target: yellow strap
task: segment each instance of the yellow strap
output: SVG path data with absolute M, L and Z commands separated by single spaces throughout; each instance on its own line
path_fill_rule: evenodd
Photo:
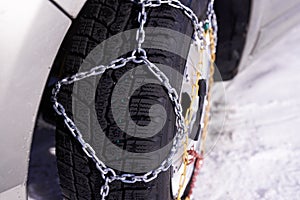
M 200 70 L 203 65 L 203 49 L 201 49 L 200 54 L 199 70 L 196 75 L 197 75 L 197 80 L 192 86 L 192 96 L 190 105 L 188 109 L 187 110 L 185 117 L 185 124 L 187 128 L 190 123 L 192 118 L 193 110 L 193 104 L 196 99 L 196 98 L 198 95 L 199 88 L 198 81 L 200 80 L 201 76 Z M 184 168 L 180 178 L 179 185 L 177 200 L 180 200 L 181 193 L 182 193 L 184 188 L 184 184 L 186 180 L 186 174 L 188 163 L 188 136 L 186 133 L 186 137 L 184 143 L 183 142 L 184 148 L 184 152 L 183 156 Z
M 205 111 L 204 125 L 202 134 L 201 139 L 201 146 L 200 151 L 203 156 L 205 152 L 205 143 L 207 135 L 208 130 L 208 126 L 210 118 L 210 116 L 211 100 L 212 86 L 214 82 L 214 75 L 215 69 L 214 65 L 215 61 L 215 52 L 214 54 L 215 48 L 215 43 L 214 39 L 213 30 L 211 27 L 208 31 L 210 39 L 210 49 L 211 53 L 210 66 L 210 74 L 208 91 L 207 98 L 208 103 L 205 109 L 206 113 Z
M 213 77 L 215 69 L 214 67 L 215 57 L 215 44 L 213 32 L 212 28 L 211 27 L 208 31 L 208 32 L 210 39 L 210 49 L 211 53 L 210 64 L 210 71 L 209 84 L 207 98 L 208 103 L 205 109 L 206 113 L 205 111 L 204 125 L 201 138 L 201 146 L 200 150 L 202 155 L 204 155 L 205 147 L 205 143 L 207 135 L 208 129 L 209 117 L 210 119 L 209 113 L 211 105 L 210 103 L 211 99 L 211 92 L 214 79 Z M 186 179 L 186 174 L 188 163 L 188 151 L 187 147 L 188 143 L 188 136 L 186 133 L 186 138 L 183 144 L 184 146 L 183 161 L 184 165 L 184 169 L 182 174 L 181 175 L 179 183 L 178 195 L 176 199 L 178 200 L 182 199 L 180 197 L 183 190 L 184 183 Z M 190 106 L 187 110 L 185 117 L 185 124 L 187 128 L 190 123 L 191 119 L 193 111 L 193 110 L 192 106 L 197 94 L 198 94 L 199 86 L 197 81 L 196 83 L 192 85 L 192 97 L 191 101 Z M 203 67 L 203 49 L 201 49 L 200 53 L 200 57 L 199 68 Z M 199 80 L 201 76 L 200 72 L 197 72 L 197 80 Z M 186 196 L 185 200 L 190 200 L 190 198 Z

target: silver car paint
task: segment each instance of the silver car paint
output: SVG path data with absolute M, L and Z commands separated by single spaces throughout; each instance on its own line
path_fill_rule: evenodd
M 239 68 L 241 71 L 248 65 L 255 60 L 258 56 L 262 54 L 270 48 L 288 31 L 293 28 L 294 25 L 300 23 L 300 2 L 297 0 L 288 0 L 284 1 L 280 0 L 252 0 L 252 7 L 251 18 L 248 32 L 247 39 L 242 58 L 240 64 Z
M 1 61 L 0 74 L 0 134 L 1 138 L 0 147 L 0 155 L 2 160 L 0 164 L 0 199 L 26 199 L 26 190 L 25 186 L 28 167 L 28 161 L 33 129 L 39 104 L 45 83 L 56 54 L 65 35 L 72 21 L 67 17 L 48 1 L 31 0 L 29 1 L 0 1 L 0 21 L 1 25 L 0 38 L 1 45 L 0 54 Z M 282 35 L 287 31 L 296 23 L 300 21 L 299 10 L 300 1 L 294 0 L 289 0 L 285 1 L 277 0 L 253 0 L 251 18 L 249 31 L 243 57 L 240 64 L 241 70 L 258 55 L 264 51 Z M 72 17 L 76 17 L 85 0 L 53 0 L 60 6 Z
M 68 13 L 72 18 L 76 18 L 77 15 L 83 6 L 86 1 L 87 0 L 75 0 L 77 1 L 71 0 L 52 0 L 56 3 Z
M 0 38 L 1 47 L 0 54 L 1 61 L 0 74 L 0 128 L 1 132 L 0 153 L 1 158 L 0 167 L 1 172 L 0 177 L 0 185 L 1 199 L 26 199 L 25 186 L 28 168 L 28 162 L 33 130 L 38 109 L 43 90 L 52 64 L 62 41 L 72 21 L 60 11 L 50 1 L 31 0 L 29 1 L 1 1 L 0 6 L 0 21 L 1 25 Z

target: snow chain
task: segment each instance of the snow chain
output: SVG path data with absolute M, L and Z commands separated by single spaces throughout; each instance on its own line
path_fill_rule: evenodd
M 164 171 L 167 171 L 172 164 L 173 158 L 177 152 L 180 140 L 185 136 L 188 137 L 185 124 L 185 120 L 182 114 L 182 107 L 179 101 L 179 97 L 175 89 L 170 85 L 168 77 L 153 63 L 148 60 L 146 52 L 142 47 L 145 37 L 144 26 L 147 20 L 146 8 L 151 8 L 161 6 L 162 4 L 166 4 L 172 7 L 182 10 L 185 15 L 192 21 L 194 32 L 193 39 L 199 41 L 202 49 L 206 48 L 205 34 L 208 29 L 213 36 L 214 44 L 216 43 L 217 24 L 215 14 L 213 8 L 214 0 L 210 1 L 208 6 L 207 17 L 205 21 L 199 21 L 194 12 L 188 7 L 184 5 L 178 0 L 131 0 L 132 2 L 141 6 L 141 7 L 138 17 L 139 27 L 136 34 L 137 48 L 132 53 L 130 57 L 116 59 L 108 65 L 100 65 L 93 68 L 88 71 L 78 73 L 58 81 L 52 91 L 52 97 L 53 107 L 57 114 L 63 118 L 65 124 L 68 128 L 73 136 L 80 144 L 86 156 L 92 159 L 102 176 L 104 183 L 100 189 L 100 194 L 103 200 L 108 196 L 110 188 L 109 189 L 109 184 L 114 181 L 120 181 L 124 183 L 149 182 L 157 178 L 158 174 Z M 97 156 L 93 148 L 87 143 L 84 140 L 81 133 L 73 121 L 66 113 L 65 109 L 61 103 L 59 103 L 57 97 L 60 90 L 63 85 L 68 85 L 86 78 L 103 74 L 107 69 L 118 69 L 123 67 L 130 62 L 138 64 L 145 64 L 147 67 L 163 85 L 166 89 L 170 100 L 172 101 L 176 117 L 176 134 L 173 141 L 172 147 L 166 159 L 157 168 L 142 175 L 129 174 L 125 173 L 120 175 L 116 174 L 115 170 L 106 166 Z M 215 46 L 211 44 L 211 56 L 215 55 Z M 190 151 L 185 151 L 185 155 Z M 209 94 L 207 98 L 209 101 Z M 212 76 L 210 78 L 211 81 Z
M 183 159 L 184 169 L 181 175 L 179 184 L 178 195 L 176 200 L 181 200 L 180 194 L 183 192 L 183 188 L 186 177 L 187 166 L 191 164 L 195 164 L 195 168 L 191 180 L 190 189 L 187 196 L 184 200 L 190 200 L 196 180 L 196 178 L 199 173 L 200 169 L 203 164 L 203 158 L 205 150 L 205 143 L 208 130 L 208 127 L 210 116 L 209 116 L 211 104 L 211 100 L 212 86 L 214 81 L 213 77 L 214 73 L 215 51 L 215 42 L 213 30 L 214 29 L 210 28 L 205 31 L 205 35 L 207 34 L 209 35 L 211 56 L 210 59 L 210 66 L 209 83 L 207 97 L 207 104 L 205 108 L 204 125 L 201 136 L 201 140 L 200 155 L 195 149 L 188 150 L 187 147 L 188 138 L 186 135 L 186 139 L 184 143 L 184 150 Z M 192 106 L 194 100 L 194 96 L 192 94 L 192 99 L 190 104 L 190 108 L 188 108 L 187 113 L 185 117 L 185 124 L 187 127 L 190 122 L 191 118 L 190 120 L 189 113 L 191 112 Z M 200 69 L 203 64 L 203 49 L 201 49 L 200 54 Z M 199 88 L 198 84 L 192 85 L 192 91 L 196 90 L 197 95 Z M 197 72 L 197 80 L 200 80 L 201 75 Z

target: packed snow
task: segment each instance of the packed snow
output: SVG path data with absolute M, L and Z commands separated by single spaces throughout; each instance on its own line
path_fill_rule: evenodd
M 224 129 L 210 135 L 210 140 L 218 140 L 215 146 L 205 158 L 203 167 L 200 174 L 197 178 L 197 183 L 194 192 L 194 199 L 223 200 L 300 200 L 300 194 L 300 113 L 300 25 L 287 33 L 280 41 L 262 54 L 250 65 L 243 68 L 233 80 L 225 83 L 226 104 L 222 107 L 226 111 Z M 216 113 L 220 108 L 220 104 L 212 110 Z

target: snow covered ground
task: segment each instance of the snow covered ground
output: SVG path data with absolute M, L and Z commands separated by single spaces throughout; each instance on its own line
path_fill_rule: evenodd
M 285 36 L 267 52 L 262 55 L 251 64 L 240 71 L 233 81 L 225 83 L 226 101 L 226 121 L 217 143 L 214 148 L 205 159 L 205 163 L 198 178 L 194 199 L 221 200 L 300 200 L 300 194 L 300 91 L 300 25 L 291 31 L 287 32 Z M 210 135 L 216 139 L 217 135 Z

